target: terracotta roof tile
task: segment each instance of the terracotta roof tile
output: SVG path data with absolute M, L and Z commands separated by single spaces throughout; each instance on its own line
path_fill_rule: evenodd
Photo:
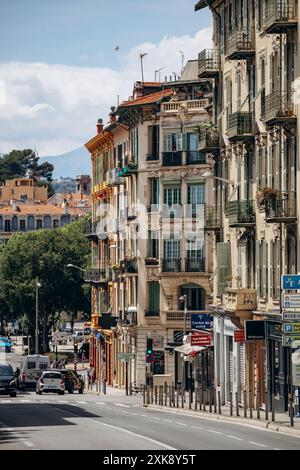
M 43 204 L 19 204 L 17 206 L 18 210 L 13 210 L 13 207 L 10 205 L 0 208 L 0 215 L 62 215 L 65 213 L 65 209 L 60 207 Z
M 125 101 L 121 103 L 120 108 L 146 104 L 156 103 L 158 101 L 173 94 L 173 92 L 170 88 L 166 90 L 162 91 L 143 96 L 131 101 Z

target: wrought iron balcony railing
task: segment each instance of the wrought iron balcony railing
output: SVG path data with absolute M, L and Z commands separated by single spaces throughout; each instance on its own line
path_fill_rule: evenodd
M 220 228 L 221 226 L 222 221 L 221 212 L 220 208 L 215 206 L 206 206 L 205 209 L 205 215 L 204 228 L 208 230 L 215 230 Z
M 295 119 L 295 108 L 293 103 L 292 96 L 286 92 L 275 92 L 266 96 L 265 111 L 265 122 L 270 123 L 281 122 L 292 119 Z
M 206 155 L 205 153 L 198 150 L 188 150 L 187 152 L 186 163 L 187 165 L 200 164 L 205 164 L 206 162 Z
M 193 258 L 187 258 L 185 261 L 185 272 L 205 272 L 205 258 L 201 257 L 195 257 Z
M 199 143 L 199 150 L 210 152 L 211 152 L 220 148 L 219 140 L 219 134 L 215 128 L 206 128 L 200 130 Z
M 86 269 L 84 272 L 84 280 L 85 282 L 94 283 L 104 283 L 109 282 L 109 279 L 108 270 L 94 269 Z
M 199 53 L 198 58 L 198 73 L 200 78 L 214 78 L 218 74 L 220 67 L 219 55 L 217 49 L 205 49 Z
M 296 192 L 290 192 L 279 192 L 276 196 L 271 199 L 265 201 L 265 206 L 266 222 L 291 222 L 295 222 L 297 216 L 296 209 Z
M 138 270 L 136 261 L 132 259 L 126 259 L 121 261 L 121 266 L 122 274 L 133 274 L 137 273 Z
M 245 112 L 237 111 L 229 116 L 228 131 L 228 135 L 230 139 L 235 140 L 243 140 L 246 138 L 252 138 L 252 112 Z
M 247 31 L 241 31 L 236 30 L 228 36 L 226 48 L 226 53 L 227 59 L 232 60 L 246 60 L 255 53 L 252 33 Z
M 163 259 L 162 262 L 162 271 L 165 272 L 180 272 L 181 270 L 181 259 L 179 258 L 175 258 L 173 259 Z
M 162 165 L 165 166 L 181 166 L 182 164 L 182 151 L 172 151 L 168 152 L 163 152 L 162 157 Z
M 227 207 L 227 211 L 229 219 L 229 226 L 246 226 L 255 224 L 255 217 L 254 204 L 253 200 L 246 200 L 244 201 L 232 201 L 228 203 Z
M 265 6 L 264 27 L 264 31 L 269 34 L 274 33 L 278 34 L 286 32 L 288 28 L 297 26 L 297 8 L 295 0 L 267 0 Z

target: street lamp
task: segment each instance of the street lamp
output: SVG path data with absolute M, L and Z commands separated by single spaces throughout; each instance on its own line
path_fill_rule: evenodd
M 85 270 L 75 265 L 71 264 L 67 264 L 67 267 L 72 268 L 74 268 L 79 270 L 83 272 L 85 272 Z
M 225 403 L 225 366 L 224 362 L 225 354 L 224 345 L 225 347 L 224 339 L 225 341 L 224 332 L 224 322 L 226 315 L 225 310 L 221 308 L 217 305 L 214 309 L 211 314 L 213 316 L 217 316 L 221 322 L 219 323 L 220 329 L 220 339 L 218 351 L 218 354 L 215 346 L 215 352 L 214 356 L 215 360 L 215 370 L 217 371 L 219 370 L 219 378 L 218 373 L 216 374 L 217 380 L 217 385 L 219 385 L 221 390 L 222 403 Z M 218 367 L 218 361 L 219 363 L 219 369 Z M 215 342 L 217 346 L 217 344 L 219 343 Z
M 236 183 L 232 180 L 231 180 L 224 178 L 215 176 L 209 171 L 207 171 L 203 173 L 202 176 L 204 179 L 209 179 L 209 178 L 220 181 L 224 182 L 225 184 L 229 184 L 234 188 L 232 188 L 233 190 L 231 194 L 228 198 L 228 201 L 230 201 L 237 190 L 240 184 L 241 183 Z
M 186 336 L 186 328 L 187 310 L 187 295 L 185 294 L 179 298 L 179 302 L 184 303 L 184 322 L 183 337 L 183 341 Z M 183 389 L 185 388 L 185 363 L 184 358 L 183 356 L 182 365 L 182 384 L 184 388 Z
M 39 338 L 38 321 L 38 288 L 42 287 L 41 286 L 41 284 L 38 280 L 38 276 L 36 279 L 36 306 L 35 325 L 35 354 L 38 354 L 39 352 Z

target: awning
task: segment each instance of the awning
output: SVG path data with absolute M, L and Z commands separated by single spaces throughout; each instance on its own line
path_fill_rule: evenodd
M 192 353 L 196 353 L 208 348 L 197 346 L 192 346 L 189 344 L 185 344 L 181 346 L 179 346 L 174 348 L 174 350 L 183 354 L 188 355 Z

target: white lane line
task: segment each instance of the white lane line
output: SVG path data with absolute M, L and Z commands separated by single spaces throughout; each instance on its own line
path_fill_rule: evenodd
M 182 425 L 183 426 L 187 426 L 187 424 L 179 422 L 175 422 L 175 424 Z
M 148 418 L 148 415 L 144 414 L 143 414 L 140 416 Z
M 21 399 L 20 402 L 23 403 L 31 403 L 31 400 L 29 400 Z
M 85 401 L 76 401 L 76 403 L 81 404 L 87 404 L 87 402 Z
M 153 419 L 157 420 L 161 420 L 161 418 L 157 417 L 150 417 Z
M 105 403 L 103 402 L 96 402 L 97 405 L 105 405 Z
M 239 440 L 237 441 L 241 441 L 244 439 L 235 436 L 226 434 L 226 436 L 232 439 Z
M 223 433 L 213 430 L 208 430 L 208 432 L 216 434 L 220 434 L 219 435 Z
M 122 403 L 114 403 L 115 406 L 121 407 L 130 408 L 130 406 Z
M 248 441 L 249 444 L 255 445 L 261 447 L 267 448 L 268 446 L 263 444 L 254 442 L 252 441 Z
M 201 427 L 195 426 L 193 425 L 189 427 L 199 430 L 203 430 L 203 428 Z
M 28 441 L 24 441 L 24 443 L 26 446 L 31 448 L 35 446 L 34 445 L 32 442 Z
M 170 423 L 174 422 L 173 421 L 168 419 L 163 419 L 163 421 Z M 145 415 L 141 415 L 144 416 L 145 416 Z M 148 415 L 146 415 L 146 416 L 147 416 Z
M 12 403 L 12 400 L 1 400 L 1 403 Z
M 57 403 L 68 403 L 68 401 L 66 400 L 58 400 Z
M 136 416 L 139 415 L 137 413 L 133 412 L 129 412 L 129 414 Z
M 279 448 L 273 448 L 273 450 L 282 450 Z

